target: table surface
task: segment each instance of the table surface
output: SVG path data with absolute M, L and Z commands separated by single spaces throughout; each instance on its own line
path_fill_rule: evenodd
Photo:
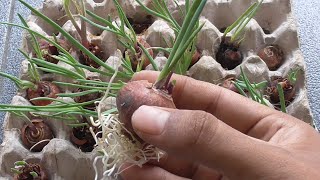
M 299 28 L 299 35 L 301 47 L 307 66 L 307 83 L 308 95 L 315 122 L 317 128 L 320 129 L 320 103 L 316 103 L 320 98 L 320 72 L 319 68 L 320 60 L 319 56 L 320 48 L 320 36 L 317 36 L 320 28 L 320 21 L 319 17 L 320 13 L 320 1 L 308 0 L 292 0 L 293 12 L 297 20 Z M 0 26 L 0 71 L 16 75 L 18 74 L 20 65 L 23 58 L 21 54 L 19 54 L 17 50 L 21 45 L 21 37 L 22 33 L 21 29 L 3 26 Z M 20 21 L 15 14 L 19 13 L 24 17 L 26 17 L 31 13 L 16 0 L 12 0 L 5 3 L 0 3 L 0 9 L 2 13 L 0 20 L 2 22 L 10 22 L 17 23 Z M 0 81 L 0 103 L 10 103 L 12 97 L 15 95 L 16 91 L 13 83 L 7 80 Z M 0 112 L 0 144 L 2 141 L 2 126 L 5 114 L 6 113 Z M 38 7 L 41 5 L 42 1 L 26 0 L 30 4 Z

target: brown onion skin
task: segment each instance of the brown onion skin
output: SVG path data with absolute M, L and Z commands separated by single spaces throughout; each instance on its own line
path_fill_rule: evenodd
M 70 141 L 83 152 L 90 152 L 93 150 L 96 143 L 96 142 L 89 129 L 91 127 L 87 126 L 82 126 L 84 127 L 76 127 L 72 128 L 72 132 L 70 134 Z M 97 127 L 92 127 L 94 132 L 97 133 L 102 129 Z M 88 123 L 87 119 L 85 118 L 83 118 L 82 122 L 87 123 Z M 103 136 L 100 134 L 97 136 L 101 138 Z
M 224 38 L 223 38 L 220 44 L 216 57 L 217 62 L 221 64 L 221 66 L 225 69 L 230 70 L 235 68 L 242 63 L 243 59 L 243 55 L 241 51 L 239 49 L 239 45 L 234 44 L 229 42 Z
M 145 20 L 141 22 L 136 21 L 132 18 L 128 18 L 129 22 L 132 26 L 136 34 L 140 34 L 143 33 L 152 25 L 153 21 L 154 21 L 152 16 L 151 15 L 147 15 Z
M 60 89 L 54 84 L 50 82 L 46 81 L 42 81 L 37 84 L 37 88 L 36 90 L 30 89 L 32 88 L 27 89 L 27 99 L 29 100 L 34 98 L 43 97 L 53 98 L 57 98 L 57 94 L 60 93 Z M 33 105 L 40 106 L 44 106 L 48 105 L 52 103 L 52 101 L 48 100 L 32 100 L 34 101 L 30 101 Z
M 282 86 L 284 93 L 284 98 L 286 102 L 291 102 L 294 98 L 296 94 L 296 88 L 290 82 L 287 78 L 284 78 L 276 76 L 271 78 L 271 81 L 268 86 L 266 90 L 267 95 L 270 97 L 271 102 L 275 104 L 280 102 L 280 100 L 279 93 L 277 89 L 277 85 L 278 83 Z
M 284 54 L 280 47 L 277 45 L 271 45 L 264 48 L 259 51 L 258 55 L 266 64 L 271 71 L 277 70 L 280 67 L 284 60 Z
M 21 132 L 21 136 L 22 142 L 25 147 L 29 149 L 37 143 L 43 140 L 50 139 L 51 139 L 54 137 L 51 128 L 40 119 L 31 120 L 33 126 L 29 124 L 26 124 L 22 127 Z M 32 149 L 32 151 L 37 152 L 39 152 L 50 142 L 48 141 L 41 143 L 36 146 Z
M 134 134 L 135 134 L 131 123 L 131 118 L 134 112 L 142 105 L 155 106 L 170 108 L 176 108 L 171 96 L 165 92 L 154 88 L 152 83 L 144 80 L 138 81 L 133 81 L 126 84 L 119 92 L 116 100 L 116 104 L 119 112 L 119 116 L 120 122 L 124 123 L 125 128 Z
M 137 38 L 137 39 L 140 44 L 147 49 L 150 48 L 151 48 L 151 47 L 144 38 L 140 37 Z M 142 52 L 141 58 L 145 58 L 144 65 L 143 63 L 143 68 L 144 68 L 150 64 L 150 62 L 147 58 L 145 54 L 143 52 L 141 48 L 139 46 L 139 50 L 140 48 Z M 152 58 L 154 54 L 153 55 L 153 50 L 151 49 L 149 49 L 148 52 L 149 53 Z
M 191 66 L 195 64 L 199 61 L 201 56 L 200 52 L 196 49 L 195 52 L 192 57 L 191 63 L 190 67 Z
M 59 55 L 59 51 L 58 48 L 51 44 L 47 41 L 43 39 L 40 39 L 39 42 L 40 50 L 42 51 L 42 55 L 44 59 L 48 62 L 50 62 L 56 64 L 60 61 L 54 58 L 50 56 L 53 55 Z M 70 47 L 65 40 L 58 39 L 58 44 L 67 51 L 69 51 Z
M 14 179 L 15 180 L 48 180 L 48 176 L 46 172 L 43 167 L 39 164 L 35 163 L 28 163 L 23 167 L 19 168 L 19 171 L 23 172 L 20 174 L 15 174 Z M 39 176 L 35 178 L 34 179 L 30 173 L 31 172 L 36 172 L 38 175 Z

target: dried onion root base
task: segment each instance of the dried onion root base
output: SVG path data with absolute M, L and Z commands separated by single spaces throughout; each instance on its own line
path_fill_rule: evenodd
M 219 47 L 218 51 L 216 55 L 216 59 L 218 63 L 220 63 L 223 68 L 228 70 L 232 70 L 233 69 L 242 63 L 243 59 L 243 56 L 240 50 L 239 49 L 239 44 L 235 44 L 227 41 L 226 38 L 223 38 Z
M 136 20 L 132 18 L 128 18 L 128 20 L 136 34 L 140 34 L 145 32 L 152 24 L 154 21 L 153 17 L 151 15 L 147 15 L 145 20 L 141 22 L 140 21 L 136 21 Z
M 264 48 L 259 51 L 258 56 L 267 64 L 268 68 L 272 71 L 277 70 L 282 64 L 284 60 L 284 54 L 281 48 L 277 45 L 271 45 Z
M 93 60 L 87 55 L 81 51 L 80 50 L 79 62 L 84 65 L 90 66 L 95 68 L 99 68 L 101 66 Z M 104 53 L 103 51 L 99 46 L 92 43 L 89 43 L 88 46 L 86 46 L 88 50 L 94 54 L 94 55 L 100 59 L 103 59 L 104 57 Z
M 266 94 L 270 97 L 271 103 L 276 104 L 278 104 L 280 101 L 279 93 L 277 89 L 277 84 L 279 83 L 281 86 L 283 90 L 284 94 L 284 99 L 286 103 L 286 105 L 290 104 L 293 101 L 296 94 L 296 88 L 290 82 L 287 78 L 284 78 L 276 76 L 274 77 L 272 77 L 270 82 L 266 90 Z
M 88 126 L 84 126 L 82 127 L 72 128 L 72 132 L 70 135 L 70 139 L 72 143 L 82 151 L 85 152 L 90 152 L 93 150 L 96 143 L 90 131 Z M 98 128 L 95 127 L 94 130 L 95 134 L 96 133 L 98 132 Z
M 15 174 L 14 179 L 15 180 L 48 180 L 48 176 L 46 172 L 42 166 L 40 164 L 36 163 L 26 163 L 26 164 L 18 168 L 17 170 L 21 172 L 20 174 Z M 34 177 L 29 173 L 34 172 L 38 175 L 38 177 Z
M 51 63 L 56 64 L 60 61 L 52 57 L 52 55 L 59 55 L 59 51 L 58 48 L 46 41 L 42 39 L 40 41 L 39 39 L 39 44 L 42 55 L 42 56 L 45 60 L 46 61 Z M 58 42 L 59 45 L 67 51 L 71 50 L 70 49 L 70 46 L 68 45 L 66 41 L 59 39 Z
M 134 48 L 135 48 L 136 54 L 133 54 L 129 49 L 125 50 L 125 53 L 127 53 L 131 61 L 131 64 L 134 71 L 136 71 L 138 64 L 139 63 L 143 62 L 142 67 L 144 70 L 150 63 L 150 62 L 147 57 L 145 53 L 143 51 L 140 46 L 142 46 L 146 49 L 151 48 L 151 47 L 143 37 L 139 36 L 137 36 L 137 43 Z M 153 50 L 151 49 L 149 49 L 148 52 L 149 53 L 152 58 L 153 56 Z
M 83 152 L 90 152 L 93 150 L 96 143 L 96 142 L 90 130 L 90 127 L 88 126 L 84 126 L 80 127 L 74 127 L 73 126 L 72 131 L 70 134 L 70 141 Z M 97 127 L 93 127 L 93 132 L 95 133 L 97 133 L 102 130 Z M 83 122 L 87 122 L 87 120 L 85 118 Z M 97 136 L 100 138 L 101 138 L 101 134 Z
M 32 126 L 31 124 L 27 124 L 22 127 L 21 132 L 21 137 L 23 145 L 31 151 L 38 152 L 42 151 L 43 148 L 48 144 L 50 140 L 54 137 L 51 128 L 40 119 L 33 119 L 35 120 L 31 120 Z
M 32 99 L 40 97 L 57 98 L 57 94 L 60 93 L 59 87 L 50 82 L 46 81 L 42 81 L 37 83 L 36 88 L 35 90 L 31 88 L 28 88 L 27 91 L 27 99 L 32 101 L 30 101 L 33 105 L 40 106 L 45 106 L 50 104 L 53 102 L 50 100 L 30 100 Z

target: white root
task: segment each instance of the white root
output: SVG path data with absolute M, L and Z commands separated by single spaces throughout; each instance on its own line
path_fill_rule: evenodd
M 135 165 L 140 166 L 140 167 L 147 162 L 152 159 L 156 159 L 158 160 L 162 157 L 163 153 L 161 150 L 153 146 L 144 143 L 140 143 L 130 132 L 125 129 L 121 122 L 119 122 L 117 114 L 109 114 L 101 119 L 102 134 L 102 138 L 96 138 L 97 140 L 96 149 L 104 155 L 104 156 L 95 158 L 95 166 L 98 159 L 102 159 L 103 166 L 104 176 L 118 176 L 122 172 L 127 169 Z M 123 169 L 122 168 L 124 164 L 130 164 L 132 165 Z M 129 137 L 124 134 L 125 131 L 128 135 L 129 133 Z M 96 171 L 96 180 L 98 176 L 97 171 Z M 95 170 L 97 170 L 96 166 Z
M 136 165 L 140 167 L 144 164 L 150 160 L 154 159 L 158 160 L 162 157 L 164 153 L 159 149 L 154 146 L 145 143 L 141 143 L 134 137 L 132 133 L 128 131 L 118 119 L 118 114 L 109 114 L 105 112 L 101 112 L 101 104 L 99 104 L 97 108 L 98 115 L 98 119 L 94 120 L 91 116 L 90 120 L 92 125 L 97 127 L 101 127 L 102 131 L 95 133 L 91 127 L 90 130 L 96 142 L 96 146 L 95 148 L 97 151 L 102 153 L 102 155 L 95 158 L 93 164 L 96 175 L 94 180 L 98 180 L 99 174 L 98 170 L 97 165 L 98 160 L 101 160 L 103 165 L 103 176 L 104 178 L 112 176 L 117 177 L 121 173 L 131 167 Z M 104 96 L 100 102 L 103 102 L 108 96 L 111 85 L 117 74 L 118 70 L 116 70 L 109 83 L 108 88 Z M 103 134 L 101 138 L 99 138 L 99 134 Z M 131 164 L 128 167 L 127 164 Z M 126 166 L 124 169 L 124 164 Z
M 49 142 L 52 140 L 50 139 L 45 139 L 43 140 L 42 140 L 33 145 L 33 146 L 28 150 L 32 152 L 34 148 L 40 144 L 42 144 L 44 142 Z

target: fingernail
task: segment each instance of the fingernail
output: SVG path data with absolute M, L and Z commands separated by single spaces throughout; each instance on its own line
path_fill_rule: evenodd
M 132 117 L 132 124 L 135 130 L 138 131 L 148 134 L 155 135 L 160 135 L 163 131 L 166 123 L 170 115 L 170 113 L 161 109 L 149 106 L 140 106 L 134 113 Z

